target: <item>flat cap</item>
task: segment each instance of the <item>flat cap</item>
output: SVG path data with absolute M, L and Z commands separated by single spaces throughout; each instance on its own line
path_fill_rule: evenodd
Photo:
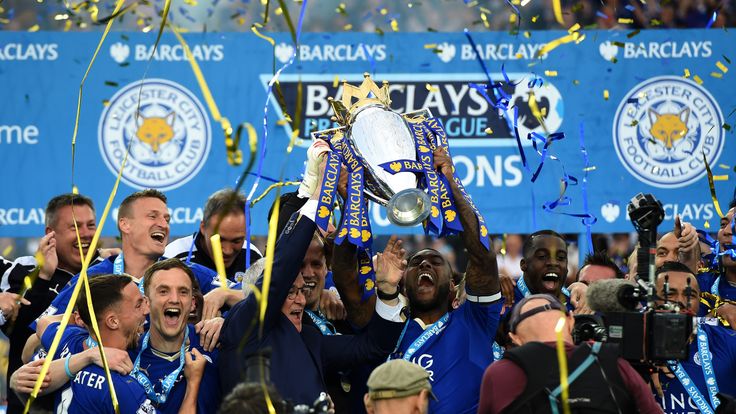
M 402 359 L 397 359 L 386 362 L 377 367 L 371 374 L 367 383 L 369 396 L 372 400 L 401 398 L 419 394 L 422 389 L 428 390 L 432 398 L 437 399 L 432 391 L 432 387 L 429 381 L 429 373 L 424 369 L 418 365 Z

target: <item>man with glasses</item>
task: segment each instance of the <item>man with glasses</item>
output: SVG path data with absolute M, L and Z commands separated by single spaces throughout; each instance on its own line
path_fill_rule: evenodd
M 642 378 L 627 361 L 618 357 L 618 351 L 615 346 L 598 343 L 586 343 L 575 347 L 571 335 L 574 319 L 557 298 L 550 294 L 534 294 L 523 299 L 514 307 L 510 319 L 510 338 L 517 347 L 506 350 L 503 359 L 492 364 L 486 369 L 481 387 L 479 413 L 561 412 L 561 392 L 556 345 L 557 335 L 556 328 L 560 320 L 564 321 L 562 335 L 567 356 L 570 406 L 572 411 L 607 413 L 661 413 L 662 409 L 657 404 Z
M 275 247 L 273 270 L 268 291 L 263 291 L 263 278 L 256 283 L 257 288 L 268 298 L 265 312 L 261 313 L 255 295 L 250 295 L 231 309 L 222 328 L 219 365 L 222 390 L 226 394 L 246 378 L 246 358 L 270 347 L 274 357 L 270 362 L 270 378 L 282 396 L 296 404 L 312 404 L 325 391 L 325 373 L 338 371 L 359 364 L 380 362 L 388 356 L 401 333 L 402 328 L 399 304 L 389 305 L 380 300 L 376 302 L 374 317 L 361 335 L 322 335 L 315 326 L 303 323 L 306 300 L 307 286 L 300 269 L 304 257 L 316 229 L 315 220 L 319 192 L 317 188 L 310 199 L 286 225 Z M 377 280 L 377 286 L 390 292 L 397 291 L 398 280 L 392 283 Z

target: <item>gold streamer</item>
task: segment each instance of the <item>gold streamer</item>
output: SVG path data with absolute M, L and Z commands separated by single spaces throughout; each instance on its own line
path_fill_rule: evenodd
M 575 42 L 579 43 L 585 36 L 581 36 L 579 32 L 574 32 L 572 33 L 553 40 L 545 44 L 537 53 L 537 57 L 540 57 L 548 53 L 558 47 L 564 44 Z
M 239 137 L 232 138 L 233 128 L 228 118 L 222 116 L 219 110 L 201 70 L 192 53 L 188 45 L 185 41 L 176 27 L 172 25 L 169 25 L 184 50 L 188 62 L 189 62 L 202 94 L 214 121 L 219 122 L 225 136 L 225 144 L 228 154 L 228 162 L 232 165 L 239 165 L 238 160 L 242 163 L 242 152 L 235 147 L 235 142 L 239 141 Z
M 560 317 L 555 328 L 557 339 L 557 352 L 559 368 L 561 389 L 561 397 L 564 414 L 570 414 L 569 399 L 569 389 L 568 378 L 567 361 L 564 342 L 562 332 L 566 322 L 565 316 L 564 315 Z
M 226 275 L 223 256 L 221 243 L 221 239 L 219 234 L 214 234 L 210 237 L 212 248 L 212 252 L 214 256 L 215 265 L 221 285 L 221 289 L 227 289 L 228 285 Z
M 704 151 L 702 154 L 706 169 L 709 186 L 711 196 L 713 204 L 720 218 L 723 218 L 724 216 L 717 198 L 716 191 L 714 183 L 714 178 L 709 164 L 708 163 Z
M 562 9 L 560 0 L 554 0 L 552 1 L 553 5 L 553 10 L 555 18 L 555 19 L 559 24 L 563 26 L 565 25 L 564 20 L 562 14 Z
M 300 185 L 300 181 L 288 181 L 286 182 L 281 182 L 275 183 L 271 185 L 261 194 L 252 201 L 250 205 L 252 207 L 259 202 L 264 198 L 275 188 L 286 186 Z

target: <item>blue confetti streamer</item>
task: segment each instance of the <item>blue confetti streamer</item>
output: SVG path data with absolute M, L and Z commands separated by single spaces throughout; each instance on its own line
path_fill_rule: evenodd
M 705 27 L 707 29 L 711 28 L 712 26 L 715 22 L 717 18 L 717 11 L 713 11 L 712 15 Z

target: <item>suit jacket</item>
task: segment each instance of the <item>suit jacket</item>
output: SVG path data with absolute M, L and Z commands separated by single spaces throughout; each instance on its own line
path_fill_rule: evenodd
M 221 345 L 219 365 L 223 395 L 227 395 L 237 384 L 245 379 L 245 362 L 247 357 L 265 348 L 271 348 L 271 380 L 284 399 L 289 400 L 296 404 L 312 404 L 326 388 L 324 381 L 325 373 L 350 367 L 359 364 L 380 362 L 385 359 L 395 346 L 404 324 L 384 320 L 376 314 L 364 332 L 359 335 L 324 336 L 311 324 L 303 323 L 300 333 L 280 310 L 299 271 L 302 261 L 316 228 L 313 221 L 296 213 L 286 225 L 275 248 L 271 285 L 268 294 L 268 304 L 263 324 L 263 338 L 258 338 L 258 312 L 255 296 L 251 295 L 234 306 L 229 313 L 222 328 L 220 337 Z M 256 285 L 261 289 L 261 280 Z

